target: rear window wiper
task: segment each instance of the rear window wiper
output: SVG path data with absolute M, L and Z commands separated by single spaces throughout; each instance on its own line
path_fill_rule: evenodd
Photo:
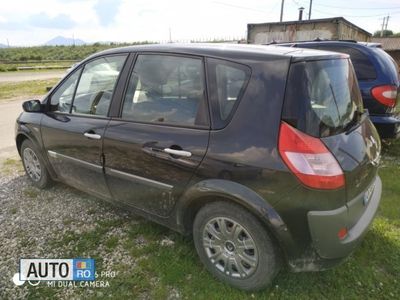
M 353 119 L 344 127 L 344 131 L 348 134 L 355 130 L 360 124 L 364 122 L 365 119 L 369 114 L 367 109 L 364 109 L 364 111 L 356 110 L 354 113 Z

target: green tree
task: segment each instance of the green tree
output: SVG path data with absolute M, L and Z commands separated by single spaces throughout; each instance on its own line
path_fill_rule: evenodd
M 393 36 L 393 31 L 391 30 L 383 30 L 383 34 L 382 36 L 384 37 L 388 37 Z M 373 37 L 381 37 L 381 31 L 382 30 L 377 30 L 379 31 L 375 31 L 373 35 Z

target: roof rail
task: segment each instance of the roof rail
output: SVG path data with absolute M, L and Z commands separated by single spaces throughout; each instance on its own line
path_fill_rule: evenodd
M 345 39 L 337 40 L 331 39 L 327 39 L 316 37 L 318 38 L 316 38 L 312 40 L 308 40 L 292 41 L 285 41 L 281 42 L 274 40 L 268 43 L 263 44 L 263 45 L 282 44 L 291 44 L 309 42 L 324 42 L 328 41 L 337 42 L 344 42 L 359 43 L 355 40 Z

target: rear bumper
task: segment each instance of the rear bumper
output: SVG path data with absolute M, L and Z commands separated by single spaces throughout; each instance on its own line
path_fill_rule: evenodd
M 379 133 L 381 138 L 392 138 L 396 139 L 400 137 L 400 118 L 393 115 L 370 115 L 370 118 L 373 123 L 377 129 Z
M 373 184 L 370 186 L 373 191 L 368 198 L 367 191 L 359 195 L 345 206 L 339 208 L 331 211 L 310 211 L 308 214 L 309 227 L 312 239 L 313 246 L 317 254 L 322 260 L 326 260 L 327 265 L 330 265 L 329 260 L 339 261 L 348 256 L 358 245 L 362 240 L 369 226 L 372 222 L 379 206 L 381 196 L 382 186 L 379 176 L 377 176 Z M 348 228 L 348 235 L 343 239 L 339 239 L 338 234 L 339 230 L 344 227 Z

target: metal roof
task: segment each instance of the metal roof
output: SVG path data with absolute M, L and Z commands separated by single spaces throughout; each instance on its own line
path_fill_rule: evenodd
M 387 51 L 400 50 L 400 37 L 387 37 L 385 38 L 372 38 L 372 42 L 376 43 L 380 43 L 383 49 Z

